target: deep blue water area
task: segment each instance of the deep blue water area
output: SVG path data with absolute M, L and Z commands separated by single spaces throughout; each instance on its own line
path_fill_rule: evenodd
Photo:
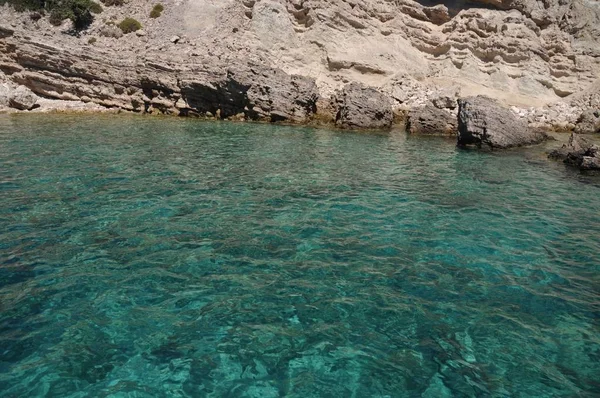
M 187 119 L 119 116 L 0 115 L 0 397 L 592 397 L 600 395 L 600 180 L 546 160 L 541 147 L 493 153 L 456 149 L 453 140 L 407 136 L 404 132 L 356 133 L 268 125 L 201 122 Z

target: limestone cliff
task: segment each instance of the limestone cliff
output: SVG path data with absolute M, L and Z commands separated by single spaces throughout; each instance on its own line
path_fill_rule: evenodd
M 106 7 L 90 27 L 79 35 L 69 34 L 69 22 L 56 28 L 43 19 L 33 19 L 6 6 L 0 8 L 0 79 L 11 85 L 24 85 L 42 97 L 83 102 L 141 112 L 155 111 L 180 114 L 195 114 L 279 121 L 305 122 L 324 112 L 332 118 L 345 113 L 336 108 L 335 93 L 351 82 L 371 86 L 388 97 L 396 114 L 438 99 L 483 94 L 495 98 L 531 123 L 573 128 L 580 116 L 594 106 L 600 75 L 600 2 L 592 0 L 423 0 L 419 2 L 405 0 L 163 0 L 164 11 L 158 19 L 148 17 L 154 2 L 131 0 L 121 7 Z M 129 15 L 141 21 L 144 30 L 119 37 L 108 32 L 114 23 Z M 588 92 L 590 100 L 581 99 L 582 92 Z M 456 113 L 454 103 L 446 111 Z

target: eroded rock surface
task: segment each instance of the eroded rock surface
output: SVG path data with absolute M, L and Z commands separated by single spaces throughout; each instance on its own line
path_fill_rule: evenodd
M 333 103 L 336 110 L 335 122 L 338 127 L 353 129 L 383 129 L 392 127 L 393 118 L 392 105 L 390 100 L 387 96 L 373 88 L 357 83 L 351 83 L 335 94 L 333 98 Z
M 549 158 L 560 160 L 569 165 L 577 167 L 583 170 L 600 170 L 600 147 L 591 143 L 579 134 L 572 133 L 567 144 L 565 144 L 560 148 L 549 153 Z
M 575 128 L 575 132 L 581 134 L 600 133 L 600 108 L 596 110 L 589 109 L 583 112 L 580 116 L 578 120 Z
M 30 110 L 34 108 L 38 100 L 38 97 L 31 90 L 24 86 L 18 86 L 17 89 L 11 92 L 8 98 L 8 105 L 13 108 L 20 110 Z
M 485 94 L 496 99 L 530 124 L 565 130 L 574 129 L 580 115 L 593 106 L 580 95 L 600 81 L 600 2 L 584 0 L 478 0 L 470 2 L 421 3 L 407 0 L 164 0 L 165 9 L 160 18 L 148 17 L 152 4 L 142 0 L 130 0 L 120 7 L 105 7 L 88 30 L 77 36 L 68 34 L 68 22 L 59 27 L 50 26 L 46 17 L 31 19 L 27 13 L 17 13 L 8 6 L 0 7 L 0 73 L 14 85 L 24 85 L 45 98 L 89 103 L 138 112 L 195 113 L 184 97 L 183 86 L 198 77 L 200 86 L 206 82 L 220 84 L 226 71 L 238 68 L 282 72 L 291 78 L 276 79 L 272 87 L 256 74 L 257 81 L 241 97 L 251 105 L 242 112 L 245 118 L 280 119 L 303 122 L 313 101 L 304 101 L 306 88 L 300 76 L 313 80 L 321 103 L 325 103 L 347 84 L 356 82 L 373 88 L 389 97 L 394 111 L 405 111 L 423 106 L 444 92 L 459 87 L 463 96 Z M 144 34 L 122 34 L 114 24 L 125 17 L 133 17 L 142 23 Z M 263 92 L 266 86 L 278 91 L 289 88 L 290 95 Z M 229 108 L 220 103 L 206 108 Z
M 444 109 L 445 108 L 440 109 L 432 104 L 428 104 L 424 106 L 417 108 L 411 110 L 408 115 L 406 128 L 409 133 L 413 134 L 436 135 L 454 136 L 457 132 L 457 117 Z
M 201 78 L 196 74 L 179 81 L 178 85 L 181 91 L 181 100 L 186 106 L 180 108 L 202 114 L 218 114 L 223 118 L 240 115 L 249 120 L 286 121 L 301 123 L 307 122 L 316 111 L 316 103 L 318 99 L 318 91 L 313 79 L 306 77 L 288 74 L 280 70 L 261 66 L 249 66 L 243 67 L 227 68 L 224 73 L 204 73 Z
M 525 121 L 517 118 L 509 109 L 501 106 L 496 100 L 483 96 L 463 98 L 458 101 L 459 106 L 458 115 L 458 146 L 464 146 L 471 145 L 493 149 L 503 149 L 520 146 L 537 144 L 548 138 L 547 134 L 538 130 L 530 129 Z
M 13 82 L 27 87 L 38 95 L 48 98 L 97 104 L 109 108 L 116 108 L 137 112 L 158 112 L 170 114 L 210 115 L 224 118 L 235 117 L 253 120 L 284 121 L 303 123 L 309 120 L 316 110 L 316 104 L 319 94 L 314 79 L 305 76 L 291 75 L 281 70 L 264 65 L 244 62 L 231 66 L 214 58 L 208 65 L 199 62 L 188 64 L 152 61 L 147 59 L 112 58 L 108 59 L 97 53 L 51 46 L 10 34 L 5 38 L 4 45 L 6 50 L 0 57 L 0 69 L 4 70 Z

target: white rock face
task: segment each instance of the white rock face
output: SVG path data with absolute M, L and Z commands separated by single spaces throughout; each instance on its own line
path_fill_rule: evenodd
M 153 4 L 143 0 L 131 0 L 121 7 L 107 7 L 81 37 L 69 36 L 43 19 L 35 21 L 6 7 L 0 7 L 0 71 L 10 81 L 27 86 L 39 95 L 66 100 L 84 100 L 130 110 L 143 110 L 145 97 L 162 109 L 177 109 L 178 92 L 177 81 L 186 74 L 244 64 L 260 65 L 315 79 L 321 98 L 327 98 L 346 85 L 354 82 L 373 87 L 391 98 L 394 110 L 406 110 L 425 105 L 446 93 L 460 91 L 460 97 L 484 94 L 512 107 L 526 121 L 543 126 L 574 125 L 583 111 L 594 105 L 591 101 L 571 100 L 589 89 L 600 77 L 600 2 L 583 0 L 474 0 L 467 9 L 458 1 L 427 7 L 410 0 L 165 0 L 163 15 L 155 19 L 148 17 Z M 118 22 L 125 17 L 133 17 L 142 23 L 145 34 L 120 36 L 106 21 Z M 156 86 L 151 89 L 138 82 L 146 69 L 153 69 L 149 79 Z M 98 39 L 93 46 L 86 44 L 90 36 Z M 176 36 L 180 38 L 175 44 L 170 39 Z M 1 33 L 6 28 L 14 33 Z

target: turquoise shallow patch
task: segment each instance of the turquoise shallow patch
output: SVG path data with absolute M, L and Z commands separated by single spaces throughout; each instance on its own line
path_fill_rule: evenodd
M 497 153 L 457 150 L 451 140 L 408 137 L 402 133 L 368 134 L 246 124 L 210 123 L 176 119 L 91 116 L 0 116 L 0 397 L 553 397 L 594 396 L 600 392 L 599 278 L 600 258 L 600 182 L 545 160 L 540 148 Z

